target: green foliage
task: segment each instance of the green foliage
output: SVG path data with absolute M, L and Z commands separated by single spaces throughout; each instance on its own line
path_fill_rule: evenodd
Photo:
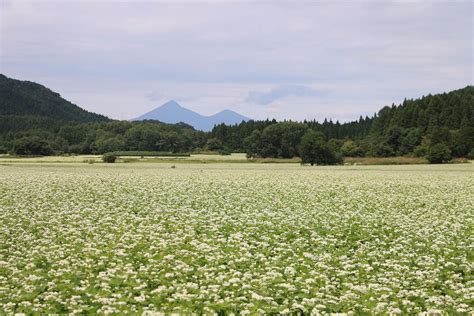
M 416 147 L 415 148 L 413 152 L 414 156 L 418 157 L 422 157 L 426 156 L 428 151 L 428 147 L 424 145 L 420 145 Z
M 303 129 L 307 128 L 324 133 L 326 139 L 351 140 L 346 144 L 342 143 L 339 149 L 344 155 L 353 157 L 364 156 L 387 157 L 405 155 L 426 155 L 427 146 L 442 142 L 449 146 L 454 156 L 462 157 L 467 155 L 474 146 L 474 87 L 470 86 L 466 88 L 434 96 L 430 95 L 416 100 L 406 100 L 398 106 L 393 105 L 384 107 L 373 117 L 360 117 L 357 121 L 342 123 L 325 120 L 322 124 L 315 121 L 294 122 L 260 121 L 249 121 L 233 126 L 217 125 L 210 134 L 235 151 L 244 150 L 249 157 L 285 157 L 298 155 L 297 151 L 291 150 L 291 141 L 284 140 L 281 123 L 292 123 L 291 129 L 297 131 L 296 125 Z M 421 144 L 426 137 L 428 144 Z
M 349 157 L 363 157 L 364 155 L 364 150 L 353 141 L 349 139 L 345 141 L 344 142 L 341 147 L 341 152 L 344 156 Z
M 428 148 L 428 152 L 426 157 L 430 163 L 435 164 L 444 163 L 450 161 L 452 158 L 451 151 L 447 145 L 443 143 L 438 143 Z
M 300 152 L 301 156 L 302 164 L 306 164 L 308 163 L 312 165 L 316 164 L 321 165 L 327 165 L 340 163 L 341 159 L 331 147 L 324 139 L 324 135 L 322 133 L 313 131 L 314 130 L 308 130 L 301 139 L 300 148 Z
M 451 143 L 451 135 L 449 129 L 446 127 L 435 127 L 431 133 L 430 134 L 430 144 L 433 145 L 437 144 L 442 143 L 448 144 Z
M 258 129 L 257 129 L 252 132 L 252 134 L 244 139 L 244 147 L 247 157 L 248 158 L 252 158 L 257 157 L 259 153 L 262 146 L 261 133 Z
M 105 121 L 109 120 L 107 117 L 86 111 L 79 107 L 64 99 L 58 94 L 39 84 L 27 81 L 23 81 L 12 79 L 0 74 L 0 116 L 29 116 L 44 117 L 55 120 L 84 122 L 99 121 Z
M 467 158 L 473 160 L 474 160 L 474 149 L 473 149 L 468 153 Z
M 24 137 L 19 139 L 14 142 L 13 153 L 17 155 L 36 156 L 46 156 L 54 154 L 54 152 L 51 147 L 49 143 L 45 140 L 37 136 L 33 136 L 29 137 Z
M 115 163 L 117 158 L 117 156 L 111 153 L 107 153 L 102 156 L 102 158 L 103 162 L 108 163 Z
M 223 149 L 223 145 L 221 141 L 219 139 L 213 138 L 211 138 L 207 141 L 206 146 L 207 150 L 212 151 L 216 151 L 221 150 Z
M 402 154 L 407 154 L 413 152 L 416 147 L 417 146 L 421 143 L 422 135 L 420 129 L 416 128 L 408 128 L 403 131 L 403 136 L 401 140 L 400 146 L 400 150 Z

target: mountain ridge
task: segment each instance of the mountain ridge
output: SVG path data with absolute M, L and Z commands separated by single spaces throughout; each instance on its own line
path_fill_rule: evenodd
M 80 107 L 61 97 L 61 95 L 40 84 L 29 81 L 24 81 L 10 78 L 0 73 L 0 115 L 5 116 L 15 116 L 19 117 L 28 116 L 34 116 L 63 121 L 86 122 L 92 122 L 107 121 L 111 119 L 103 115 L 90 112 Z
M 231 125 L 250 120 L 250 118 L 244 116 L 232 110 L 225 109 L 214 114 L 207 116 L 191 110 L 184 107 L 174 100 L 170 100 L 160 106 L 137 117 L 132 121 L 157 120 L 166 123 L 175 124 L 181 122 L 188 124 L 199 130 L 210 131 L 216 125 L 224 123 L 224 124 Z

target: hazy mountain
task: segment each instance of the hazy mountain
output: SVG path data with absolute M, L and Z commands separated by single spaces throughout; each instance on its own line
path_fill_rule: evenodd
M 12 79 L 0 74 L 0 116 L 31 117 L 37 117 L 46 118 L 52 120 L 86 122 L 106 121 L 110 120 L 105 116 L 89 112 L 64 99 L 57 93 L 37 83 Z
M 212 130 L 213 126 L 217 124 L 224 123 L 227 125 L 233 125 L 250 119 L 235 112 L 230 110 L 224 110 L 213 115 L 209 116 L 204 116 L 198 113 L 183 107 L 175 101 L 172 100 L 155 109 L 140 116 L 133 120 L 156 120 L 167 123 L 176 123 L 183 122 L 188 124 L 199 130 L 208 131 Z

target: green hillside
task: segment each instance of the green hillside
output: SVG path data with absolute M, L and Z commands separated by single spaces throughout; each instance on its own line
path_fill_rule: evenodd
M 105 116 L 89 112 L 64 99 L 57 93 L 37 83 L 12 79 L 0 74 L 0 116 L 31 117 L 43 117 L 54 120 L 81 122 L 93 122 L 108 121 L 109 119 Z
M 413 100 L 405 100 L 402 104 L 383 107 L 378 113 L 371 117 L 361 117 L 356 121 L 344 123 L 336 122 L 326 119 L 321 123 L 315 120 L 302 122 L 278 122 L 274 120 L 243 122 L 235 126 L 219 125 L 211 131 L 211 138 L 217 142 L 226 146 L 232 151 L 246 151 L 249 155 L 267 157 L 280 157 L 287 158 L 299 153 L 297 149 L 301 137 L 308 128 L 323 134 L 327 141 L 331 141 L 334 148 L 345 156 L 372 156 L 381 157 L 407 155 L 425 155 L 431 146 L 440 143 L 446 145 L 454 156 L 465 157 L 474 147 L 474 86 L 467 87 L 447 93 L 426 96 Z

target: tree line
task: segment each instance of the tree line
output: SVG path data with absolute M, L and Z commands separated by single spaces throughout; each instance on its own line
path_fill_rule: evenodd
M 43 155 L 57 153 L 86 154 L 98 154 L 117 151 L 149 151 L 172 152 L 215 151 L 224 154 L 232 152 L 246 152 L 249 158 L 261 157 L 284 158 L 301 157 L 307 163 L 329 164 L 340 162 L 343 157 L 363 157 L 420 156 L 435 157 L 432 162 L 444 162 L 453 157 L 474 157 L 474 86 L 469 86 L 463 89 L 436 95 L 430 95 L 414 100 L 404 100 L 402 104 L 383 107 L 379 112 L 370 117 L 361 117 L 357 120 L 345 123 L 330 120 L 297 122 L 289 121 L 264 120 L 260 121 L 252 120 L 233 125 L 218 124 L 209 132 L 197 131 L 185 123 L 167 124 L 156 121 L 135 122 L 108 120 L 93 116 L 90 122 L 60 120 L 48 116 L 0 114 L 0 153 L 9 152 L 24 155 Z

